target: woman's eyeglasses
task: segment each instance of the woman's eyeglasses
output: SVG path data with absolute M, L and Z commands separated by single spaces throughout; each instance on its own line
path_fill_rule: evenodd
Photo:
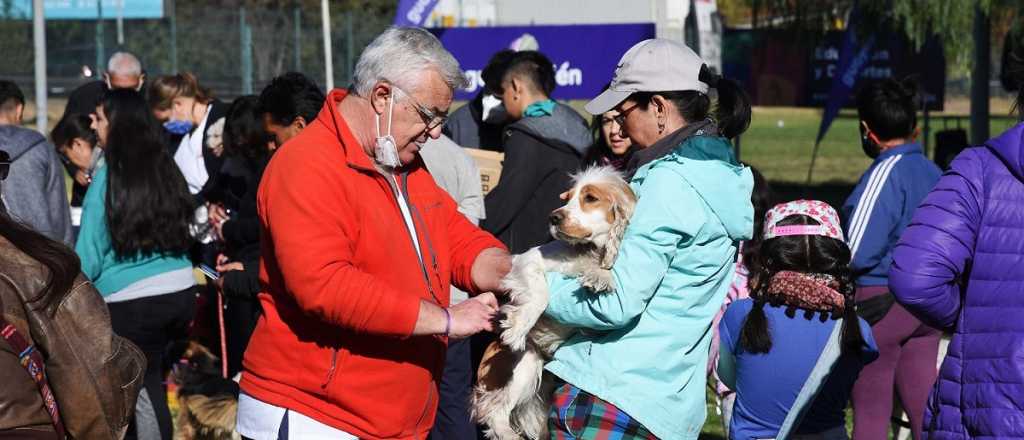
M 621 127 L 624 127 L 626 117 L 632 112 L 639 107 L 639 104 L 635 104 L 628 109 L 622 110 L 616 115 L 612 117 L 612 120 Z

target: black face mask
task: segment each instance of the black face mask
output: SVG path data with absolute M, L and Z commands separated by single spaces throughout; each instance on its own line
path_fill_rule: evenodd
M 873 142 L 868 135 L 862 123 L 859 127 L 861 138 L 861 144 L 863 151 L 869 158 L 873 159 L 877 158 L 880 154 L 880 148 L 877 143 Z

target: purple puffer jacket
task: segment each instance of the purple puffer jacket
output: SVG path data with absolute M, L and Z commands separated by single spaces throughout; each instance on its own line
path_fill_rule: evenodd
M 924 429 L 926 439 L 1024 439 L 1024 124 L 1019 124 L 983 146 L 970 148 L 961 153 L 918 209 L 894 250 L 889 282 L 890 288 L 902 305 L 924 321 L 941 328 L 953 328 L 955 333 L 929 399 Z

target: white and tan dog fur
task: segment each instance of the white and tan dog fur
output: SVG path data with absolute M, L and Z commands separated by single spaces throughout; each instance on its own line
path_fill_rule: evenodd
M 500 338 L 487 348 L 478 371 L 478 381 L 472 396 L 472 411 L 475 420 L 486 425 L 485 435 L 492 440 L 538 439 L 546 436 L 547 414 L 553 387 L 543 371 L 544 364 L 551 359 L 556 349 L 572 334 L 573 330 L 543 316 L 549 297 L 545 273 L 554 271 L 578 278 L 581 284 L 597 294 L 614 291 L 611 272 L 626 226 L 636 204 L 636 197 L 621 175 L 609 167 L 593 167 L 573 176 L 574 187 L 561 196 L 568 203 L 551 214 L 551 233 L 558 241 L 534 248 L 513 258 L 512 271 L 502 280 L 502 287 L 508 291 L 508 302 L 501 307 Z

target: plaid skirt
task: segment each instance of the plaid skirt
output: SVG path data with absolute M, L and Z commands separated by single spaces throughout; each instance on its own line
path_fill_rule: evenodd
M 659 440 L 639 423 L 613 405 L 566 382 L 556 389 L 548 423 L 551 440 L 632 440 L 636 439 Z

